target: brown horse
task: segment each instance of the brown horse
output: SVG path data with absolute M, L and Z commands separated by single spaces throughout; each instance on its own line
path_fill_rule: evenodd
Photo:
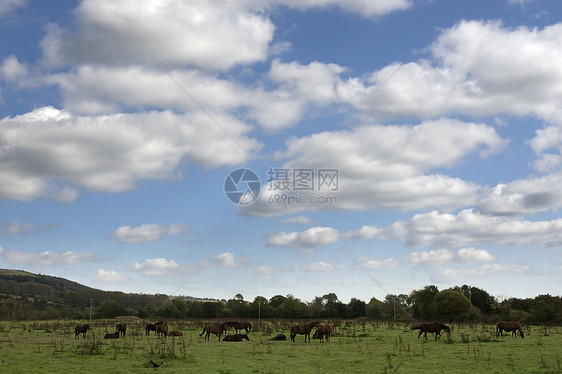
M 514 321 L 510 322 L 501 321 L 496 324 L 496 337 L 499 337 L 500 333 L 503 338 L 503 331 L 512 332 L 512 337 L 517 336 L 517 332 L 518 330 L 522 338 L 524 338 L 524 332 L 521 325 L 519 323 L 515 322 Z
M 441 333 L 439 333 L 443 330 L 446 330 L 448 336 L 450 339 L 450 328 L 446 325 L 439 323 L 434 323 L 430 324 L 422 324 L 416 327 L 412 327 L 412 330 L 419 329 L 420 331 L 418 335 L 418 340 L 422 333 L 424 333 L 425 340 L 427 340 L 427 332 L 434 333 L 435 333 L 435 340 L 437 340 L 441 337 Z
M 251 330 L 252 326 L 251 323 L 247 322 L 235 322 L 231 324 L 233 325 L 228 325 L 234 327 L 236 334 L 238 334 L 238 331 L 241 330 L 245 330 L 246 334 L 248 334 Z
M 121 334 L 119 335 L 123 337 L 125 336 L 127 327 L 126 324 L 122 323 L 120 323 L 116 325 L 116 330 Z
M 248 341 L 250 340 L 247 334 L 236 334 L 234 335 L 228 335 L 222 340 L 225 341 L 231 341 L 236 342 L 241 341 L 244 339 Z
M 308 340 L 310 343 L 310 333 L 313 327 L 318 327 L 319 323 L 315 321 L 305 325 L 297 325 L 292 327 L 290 331 L 290 335 L 291 341 L 295 342 L 295 338 L 297 334 L 301 334 L 305 335 L 305 343 L 306 341 L 308 336 Z
M 322 343 L 325 336 L 328 343 L 330 340 L 331 331 L 331 327 L 330 326 L 326 324 L 327 325 L 317 325 L 318 329 L 316 331 L 313 336 L 313 339 L 320 339 L 320 343 L 321 341 Z
M 156 327 L 163 324 L 163 321 L 161 321 L 155 324 L 147 324 L 145 330 L 146 328 L 146 335 L 149 335 L 150 333 L 150 331 L 155 331 L 156 334 L 157 332 Z
M 162 336 L 166 337 L 168 333 L 168 326 L 163 324 L 156 326 L 156 333 L 159 335 L 157 336 Z
M 90 324 L 86 324 L 84 325 L 75 327 L 75 338 L 79 338 L 79 335 L 82 334 L 84 339 L 86 337 L 86 333 L 90 326 L 88 325 Z
M 182 336 L 184 335 L 182 331 L 173 330 L 168 332 L 168 336 Z
M 209 324 L 205 326 L 202 332 L 199 336 L 201 336 L 205 333 L 206 333 L 205 340 L 210 340 L 210 335 L 211 333 L 217 335 L 218 335 L 218 339 L 220 343 L 220 341 L 222 334 L 226 329 L 228 324 L 224 323 L 219 325 Z

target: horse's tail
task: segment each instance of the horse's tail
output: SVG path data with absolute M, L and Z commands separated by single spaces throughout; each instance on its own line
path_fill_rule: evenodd
M 252 324 L 250 323 L 248 323 L 249 329 L 248 328 L 248 333 L 251 332 Z
M 206 327 L 204 327 L 202 333 L 198 336 L 202 336 L 205 332 L 206 330 Z

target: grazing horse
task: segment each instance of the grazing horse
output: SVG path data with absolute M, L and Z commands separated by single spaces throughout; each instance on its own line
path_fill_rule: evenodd
M 420 331 L 418 335 L 418 340 L 422 333 L 424 333 L 425 340 L 427 340 L 427 332 L 434 333 L 435 333 L 435 340 L 437 340 L 441 337 L 441 333 L 439 333 L 443 330 L 446 330 L 449 338 L 450 336 L 450 330 L 449 326 L 439 323 L 433 323 L 431 324 L 420 324 L 420 325 L 416 327 L 412 327 L 412 330 L 419 329 Z
M 122 323 L 120 323 L 116 325 L 116 328 L 119 333 L 120 331 L 120 336 L 124 337 L 125 336 L 127 327 L 126 324 Z
M 145 330 L 146 328 L 146 335 L 149 335 L 150 333 L 150 331 L 155 331 L 155 333 L 157 332 L 156 327 L 156 326 L 164 324 L 163 323 L 163 321 L 161 321 L 155 324 L 147 324 Z
M 168 336 L 182 336 L 184 335 L 182 331 L 173 330 L 168 332 Z
M 524 332 L 521 325 L 519 323 L 515 322 L 514 321 L 510 322 L 501 321 L 496 324 L 496 337 L 499 337 L 500 333 L 503 338 L 503 332 L 504 330 L 508 332 L 511 331 L 512 333 L 512 337 L 517 336 L 517 332 L 518 330 L 522 338 L 524 338 Z
M 115 333 L 107 333 L 104 337 L 104 339 L 118 339 L 120 335 L 120 331 L 116 331 Z
M 90 324 L 84 324 L 86 325 L 76 326 L 75 329 L 75 338 L 79 338 L 79 335 L 82 334 L 84 339 L 86 337 L 86 333 L 90 326 L 88 325 Z
M 224 337 L 223 341 L 229 341 L 238 342 L 243 340 L 244 339 L 248 341 L 250 340 L 247 334 L 236 334 L 234 335 L 228 335 Z
M 286 340 L 286 336 L 283 334 L 278 334 L 278 335 L 268 340 L 273 341 L 284 341 Z
M 316 327 L 320 324 L 317 322 L 311 322 L 311 323 L 304 325 L 297 325 L 292 327 L 290 331 L 290 335 L 291 341 L 295 342 L 295 338 L 297 334 L 301 334 L 305 335 L 305 343 L 307 339 L 308 336 L 308 340 L 310 343 L 310 333 L 313 327 Z
M 219 325 L 209 324 L 205 326 L 202 332 L 199 336 L 201 336 L 205 333 L 206 333 L 205 340 L 210 340 L 210 335 L 211 333 L 217 335 L 218 335 L 218 339 L 220 343 L 220 341 L 222 334 L 226 329 L 228 324 L 224 323 Z
M 320 339 L 320 343 L 321 341 L 322 343 L 325 336 L 328 343 L 330 340 L 331 328 L 330 326 L 326 324 L 327 325 L 320 325 L 316 326 L 319 328 L 314 332 L 313 339 Z
M 251 330 L 252 326 L 251 323 L 247 322 L 236 322 L 231 326 L 234 327 L 236 334 L 238 334 L 238 331 L 241 330 L 245 330 L 246 334 L 248 334 Z
M 156 333 L 159 335 L 157 336 L 162 336 L 166 337 L 168 333 L 168 326 L 163 324 L 156 326 Z

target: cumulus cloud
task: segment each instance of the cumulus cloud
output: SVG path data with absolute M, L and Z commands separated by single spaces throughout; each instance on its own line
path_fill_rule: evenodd
M 530 267 L 525 265 L 510 265 L 490 264 L 486 264 L 477 268 L 469 269 L 448 269 L 443 272 L 443 277 L 450 279 L 477 277 L 506 273 L 526 273 L 530 271 Z
M 179 263 L 172 259 L 169 260 L 165 258 L 155 258 L 151 259 L 147 259 L 145 262 L 139 263 L 135 262 L 131 267 L 131 270 L 149 276 L 154 276 L 175 275 L 179 273 L 182 269 Z
M 7 82 L 12 83 L 17 81 L 25 77 L 29 74 L 29 69 L 26 65 L 19 62 L 16 56 L 12 55 L 2 61 L 0 68 L 0 76 Z
M 115 271 L 111 270 L 99 269 L 97 273 L 94 275 L 94 279 L 98 281 L 105 282 L 119 282 L 124 281 L 128 279 L 127 277 Z
M 399 261 L 393 258 L 389 258 L 384 260 L 378 260 L 366 257 L 357 259 L 361 266 L 367 269 L 391 269 L 399 265 Z
M 304 216 L 299 216 L 295 217 L 282 220 L 282 224 L 285 225 L 308 225 L 313 223 L 314 222 L 311 218 Z
M 138 181 L 146 179 L 173 179 L 181 177 L 180 166 L 191 163 L 201 164 L 207 167 L 241 164 L 261 146 L 256 141 L 245 136 L 248 126 L 229 116 L 219 115 L 215 117 L 224 128 L 219 127 L 204 113 L 179 115 L 169 111 L 116 114 L 104 116 L 75 116 L 68 112 L 45 106 L 24 115 L 0 119 L 0 160 L 4 161 L 0 175 L 0 198 L 22 200 L 32 200 L 39 197 L 64 198 L 73 198 L 76 194 L 74 187 L 84 187 L 92 191 L 121 192 L 133 189 Z M 60 181 L 66 181 L 64 187 L 60 187 Z
M 218 255 L 214 258 L 202 263 L 202 265 L 207 266 L 215 266 L 223 268 L 232 269 L 246 268 L 248 261 L 249 260 L 245 258 L 237 259 L 233 253 L 229 252 L 225 252 Z
M 462 263 L 471 262 L 491 262 L 495 260 L 495 257 L 485 250 L 470 248 L 463 248 L 454 253 L 453 251 L 446 249 L 440 249 L 427 251 L 413 252 L 409 257 L 407 262 L 415 266 L 423 264 L 440 264 L 452 262 L 458 262 Z
M 127 226 L 122 226 L 118 228 L 110 235 L 122 243 L 135 244 L 146 242 L 157 241 L 161 239 L 165 236 L 182 234 L 188 231 L 188 225 L 181 223 L 179 224 L 172 224 L 167 226 L 156 224 L 145 224 L 137 227 Z
M 22 7 L 26 5 L 26 0 L 4 0 L 0 1 L 0 19 L 6 16 L 18 8 Z
M 266 265 L 261 265 L 256 268 L 256 273 L 262 275 L 271 275 L 278 274 L 279 272 L 279 270 L 273 267 Z
M 37 265 L 69 265 L 87 262 L 89 262 L 97 258 L 97 255 L 88 252 L 80 254 L 73 251 L 62 252 L 52 251 L 46 251 L 39 253 L 28 253 L 16 250 L 11 250 L 3 249 L 0 245 L 0 254 L 7 263 L 14 264 Z
M 272 40 L 275 27 L 271 21 L 262 14 L 238 7 L 233 3 L 221 3 L 219 7 L 214 1 L 209 0 L 194 2 L 174 0 L 163 2 L 151 0 L 113 2 L 102 0 L 85 0 L 74 11 L 76 18 L 76 30 L 64 29 L 51 25 L 46 36 L 41 43 L 46 64 L 56 66 L 71 64 L 86 64 L 117 65 L 141 63 L 155 65 L 161 63 L 167 66 L 193 66 L 204 69 L 223 70 L 238 64 L 246 64 L 264 60 L 267 56 L 269 44 Z
M 506 246 L 522 246 L 526 245 L 541 246 L 558 246 L 562 244 L 562 238 L 559 233 L 562 228 L 562 219 L 558 219 L 546 221 L 527 221 L 520 217 L 498 216 L 488 216 L 471 209 L 466 209 L 457 214 L 441 213 L 436 211 L 414 215 L 410 221 L 399 221 L 378 231 L 376 238 L 383 240 L 399 239 L 409 246 L 416 247 L 461 247 L 493 243 Z M 469 251 L 464 254 L 465 258 L 482 256 L 482 253 Z
M 315 262 L 310 264 L 306 266 L 306 270 L 310 272 L 323 272 L 330 271 L 334 268 L 333 267 L 330 263 L 319 261 L 320 262 Z
M 462 122 L 458 120 L 442 118 L 438 120 L 425 121 L 416 126 L 396 125 L 367 125 L 344 131 L 324 132 L 290 140 L 286 144 L 287 149 L 276 157 L 289 160 L 282 167 L 290 170 L 304 167 L 321 169 L 327 167 L 338 170 L 338 188 L 336 192 L 329 188 L 313 191 L 299 191 L 299 195 L 327 197 L 334 196 L 338 199 L 335 204 L 271 204 L 271 200 L 278 191 L 274 189 L 265 189 L 253 205 L 241 208 L 242 213 L 250 215 L 273 216 L 306 210 L 335 209 L 363 210 L 368 209 L 396 209 L 406 211 L 439 207 L 453 209 L 473 204 L 482 190 L 478 185 L 445 175 L 431 172 L 436 169 L 452 168 L 471 153 L 478 152 L 482 158 L 503 150 L 507 143 L 492 127 L 483 124 Z
M 347 12 L 361 15 L 365 17 L 377 17 L 386 15 L 392 12 L 406 10 L 413 7 L 413 2 L 409 0 L 378 0 L 380 1 L 362 0 L 351 1 L 343 0 L 273 0 L 269 0 L 270 3 L 275 4 L 282 4 L 292 8 L 303 10 L 314 8 L 329 8 L 336 7 Z
M 308 248 L 327 245 L 333 243 L 339 236 L 338 230 L 328 227 L 313 227 L 303 232 L 292 232 L 288 233 L 284 232 L 270 234 L 265 245 L 271 247 L 277 247 Z

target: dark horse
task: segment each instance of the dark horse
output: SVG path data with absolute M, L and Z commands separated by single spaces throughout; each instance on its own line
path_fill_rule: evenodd
M 295 342 L 295 338 L 297 334 L 301 334 L 305 335 L 305 343 L 307 339 L 308 336 L 308 340 L 310 343 L 310 333 L 313 327 L 319 326 L 319 322 L 312 322 L 310 323 L 305 325 L 301 325 L 293 326 L 290 331 L 290 335 L 291 341 Z
M 228 335 L 224 337 L 223 341 L 231 341 L 236 342 L 241 341 L 244 339 L 249 341 L 250 340 L 247 334 L 236 334 L 234 335 Z
M 246 334 L 248 334 L 251 330 L 252 326 L 251 323 L 247 322 L 229 322 L 227 323 L 228 327 L 233 327 L 235 330 L 236 334 L 238 334 L 238 331 L 241 330 L 245 330 Z
M 104 339 L 118 339 L 120 335 L 120 333 L 121 332 L 117 331 L 114 333 L 109 333 L 105 334 Z
M 205 340 L 210 340 L 210 335 L 211 333 L 217 335 L 218 335 L 218 339 L 220 343 L 220 341 L 222 334 L 226 329 L 228 324 L 224 323 L 219 325 L 209 324 L 205 326 L 202 332 L 199 336 L 201 336 L 205 333 L 206 333 Z
M 517 332 L 518 330 L 522 338 L 524 338 L 524 332 L 521 325 L 518 323 L 513 321 L 511 322 L 507 322 L 501 321 L 496 324 L 496 337 L 499 337 L 500 333 L 503 338 L 503 331 L 512 332 L 512 337 L 517 336 Z
M 149 335 L 150 333 L 150 331 L 155 331 L 156 334 L 156 326 L 164 324 L 163 323 L 163 321 L 161 321 L 155 324 L 147 324 L 146 327 L 146 335 Z
M 412 330 L 419 329 L 420 331 L 418 335 L 418 340 L 422 333 L 424 333 L 425 340 L 427 340 L 427 332 L 434 333 L 435 333 L 435 340 L 437 340 L 441 337 L 441 333 L 439 333 L 443 330 L 446 330 L 449 338 L 450 336 L 450 330 L 449 326 L 439 323 L 434 323 L 430 324 L 422 324 L 416 327 L 412 327 Z
M 90 324 L 86 324 L 84 325 L 75 327 L 75 338 L 79 338 L 79 335 L 82 334 L 84 339 L 86 337 L 86 333 L 90 326 L 88 325 Z
M 116 330 L 121 334 L 119 335 L 123 337 L 125 336 L 127 327 L 126 324 L 122 323 L 120 323 L 116 325 Z
M 321 341 L 322 343 L 325 336 L 328 343 L 330 340 L 331 331 L 331 327 L 330 326 L 326 324 L 327 325 L 317 325 L 318 329 L 316 331 L 313 336 L 313 339 L 320 339 L 320 343 Z
M 286 340 L 286 336 L 283 334 L 278 334 L 278 335 L 268 340 L 273 341 L 284 341 Z

